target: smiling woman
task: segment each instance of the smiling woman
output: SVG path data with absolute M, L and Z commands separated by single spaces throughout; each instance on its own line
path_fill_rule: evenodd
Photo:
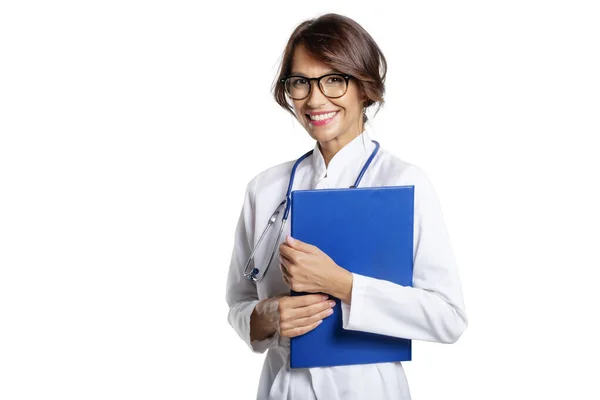
M 383 105 L 387 67 L 386 59 L 371 35 L 352 19 L 328 13 L 317 20 L 303 22 L 293 32 L 284 51 L 283 59 L 274 91 L 274 96 L 277 103 L 297 117 L 299 121 L 313 138 L 321 144 L 325 159 L 326 165 L 336 152 L 364 130 L 364 124 L 367 120 L 366 109 L 375 104 Z M 317 90 L 312 90 L 314 81 Z M 292 100 L 292 105 L 288 102 L 288 98 Z
M 373 39 L 358 23 L 344 16 L 328 14 L 300 24 L 293 32 L 284 51 L 281 67 L 273 89 L 276 102 L 290 112 L 315 141 L 315 148 L 300 158 L 274 166 L 256 175 L 248 184 L 236 231 L 226 290 L 229 323 L 252 351 L 262 353 L 268 350 L 258 390 L 258 399 L 411 399 L 402 362 L 310 368 L 289 368 L 290 339 L 308 333 L 333 313 L 336 302 L 341 303 L 343 329 L 409 339 L 446 343 L 456 342 L 468 325 L 460 281 L 436 192 L 421 169 L 396 157 L 371 139 L 372 134 L 367 123 L 366 109 L 383 103 L 387 65 L 383 54 Z M 413 286 L 404 286 L 350 272 L 314 245 L 291 238 L 286 223 L 289 203 L 280 199 L 292 190 L 338 188 L 356 186 L 359 181 L 361 186 L 414 186 L 414 227 Z M 281 219 L 279 232 L 268 229 Z M 272 260 L 277 260 L 280 268 L 268 268 Z M 309 294 L 290 297 L 290 290 Z M 273 244 L 261 247 L 263 241 Z

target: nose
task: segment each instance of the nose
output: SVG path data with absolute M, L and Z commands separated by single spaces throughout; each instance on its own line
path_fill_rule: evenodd
M 326 104 L 327 99 L 322 92 L 317 81 L 311 81 L 311 92 L 307 100 L 307 106 L 314 108 L 318 108 L 318 107 Z

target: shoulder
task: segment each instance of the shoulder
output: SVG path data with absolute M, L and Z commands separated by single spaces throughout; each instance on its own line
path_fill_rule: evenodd
M 383 176 L 381 180 L 380 184 L 388 186 L 414 186 L 415 208 L 418 209 L 429 208 L 434 205 L 436 208 L 439 203 L 439 197 L 432 181 L 429 176 L 422 167 L 413 163 L 407 161 L 396 156 L 382 147 L 382 153 L 379 162 L 379 168 L 378 175 Z
M 419 166 L 402 159 L 383 149 L 382 150 L 379 173 L 385 177 L 385 181 L 381 184 L 392 186 L 413 186 L 415 199 L 415 211 L 421 214 L 427 210 L 426 213 L 431 213 L 433 209 L 436 212 L 441 211 L 440 199 L 432 181 L 424 169 Z
M 430 185 L 431 183 L 425 171 L 419 166 L 396 156 L 385 148 L 381 147 L 380 150 L 380 156 L 378 161 L 380 173 L 385 176 L 387 181 L 386 183 L 392 185 Z
M 255 197 L 257 193 L 262 193 L 271 191 L 272 188 L 278 188 L 283 185 L 287 185 L 288 183 L 290 173 L 296 160 L 290 160 L 277 164 L 259 172 L 251 178 L 247 185 L 247 190 L 250 196 Z

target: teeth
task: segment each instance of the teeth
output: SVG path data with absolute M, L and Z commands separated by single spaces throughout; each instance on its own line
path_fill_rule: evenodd
M 331 118 L 338 112 L 331 112 L 331 113 L 316 115 L 309 115 L 311 120 L 320 121 Z

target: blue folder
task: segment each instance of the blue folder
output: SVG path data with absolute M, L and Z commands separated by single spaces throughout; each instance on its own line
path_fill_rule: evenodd
M 414 186 L 377 187 L 307 190 L 293 191 L 291 195 L 291 236 L 304 242 L 315 245 L 327 254 L 339 265 L 351 272 L 392 282 L 405 286 L 412 286 L 413 274 Z M 326 318 L 316 329 L 290 340 L 290 368 L 302 368 L 407 361 L 412 360 L 411 340 L 358 331 L 343 330 L 341 303 L 339 299 L 333 298 L 336 302 L 333 315 Z M 307 294 L 291 291 L 292 296 Z

